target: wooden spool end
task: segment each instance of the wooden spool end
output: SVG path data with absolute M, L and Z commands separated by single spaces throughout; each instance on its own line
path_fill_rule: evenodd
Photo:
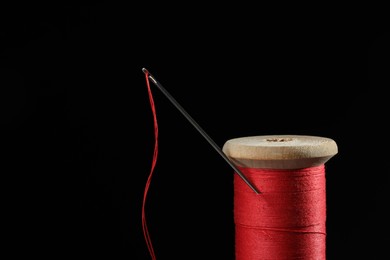
M 286 169 L 295 169 L 312 167 L 324 164 L 338 152 L 337 144 L 333 139 L 316 136 L 294 135 L 265 135 L 263 136 L 253 136 L 237 138 L 228 140 L 224 145 L 222 150 L 231 161 L 238 166 L 244 167 L 255 168 Z

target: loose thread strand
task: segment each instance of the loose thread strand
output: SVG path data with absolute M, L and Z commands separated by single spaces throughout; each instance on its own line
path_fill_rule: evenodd
M 149 253 L 152 259 L 152 260 L 156 260 L 156 256 L 153 247 L 152 242 L 148 228 L 147 224 L 146 215 L 145 210 L 146 212 L 146 202 L 149 189 L 154 171 L 156 165 L 158 154 L 158 126 L 155 106 L 153 97 L 150 86 L 148 73 L 145 73 L 149 99 L 153 116 L 154 128 L 154 134 L 155 140 L 153 157 L 151 169 L 148 177 L 146 183 L 143 196 L 142 213 L 142 224 L 144 237 L 148 248 Z

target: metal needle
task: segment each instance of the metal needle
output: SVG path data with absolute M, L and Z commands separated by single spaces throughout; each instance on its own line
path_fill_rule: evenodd
M 144 68 L 142 68 L 142 70 L 148 77 L 159 89 L 173 104 L 186 118 L 199 132 L 210 144 L 219 154 L 233 169 L 241 178 L 256 194 L 260 193 L 253 185 L 243 174 L 229 159 L 223 152 L 219 147 L 208 135 L 198 124 L 184 109 L 169 93 L 150 73 L 149 71 Z

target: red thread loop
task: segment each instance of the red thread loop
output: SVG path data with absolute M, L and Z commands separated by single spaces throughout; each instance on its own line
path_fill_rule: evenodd
M 236 260 L 249 260 L 260 259 L 277 260 L 286 259 L 314 260 L 325 260 L 325 248 L 326 230 L 325 226 L 326 216 L 326 205 L 325 174 L 324 165 L 316 167 L 292 170 L 284 170 L 240 168 L 250 181 L 263 192 L 260 196 L 253 193 L 243 181 L 235 173 L 234 178 L 234 215 L 236 234 Z
M 158 153 L 158 126 L 156 113 L 154 101 L 149 82 L 149 77 L 148 73 L 145 73 L 146 79 L 146 83 L 148 91 L 149 99 L 153 115 L 154 127 L 154 133 L 155 141 L 153 157 L 151 169 L 146 183 L 143 196 L 142 213 L 142 224 L 144 237 L 152 260 L 156 260 L 156 258 L 151 239 L 147 225 L 145 210 L 146 201 L 148 192 L 150 185 L 153 173 L 156 165 Z

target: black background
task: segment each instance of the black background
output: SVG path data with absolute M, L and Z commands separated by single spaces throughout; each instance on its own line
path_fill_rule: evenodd
M 381 20 L 359 21 L 336 12 L 310 15 L 277 10 L 258 10 L 246 5 L 202 6 L 143 6 L 94 4 L 82 6 L 28 6 L 2 10 L 0 62 L 2 214 L 2 234 L 6 242 L 4 246 L 16 257 L 22 254 L 48 259 L 70 258 L 149 259 L 141 225 L 141 210 L 143 191 L 150 168 L 153 150 L 153 122 L 142 68 L 146 67 L 221 147 L 227 139 L 251 135 L 296 134 L 325 136 L 336 140 L 340 152 L 327 163 L 327 259 L 377 259 L 387 253 L 388 231 L 388 194 L 384 191 L 390 185 L 387 163 L 388 129 L 388 51 L 389 37 L 381 29 Z M 147 217 L 157 259 L 234 259 L 234 239 L 232 170 L 163 95 L 153 86 L 160 130 L 159 155 L 147 203 Z

